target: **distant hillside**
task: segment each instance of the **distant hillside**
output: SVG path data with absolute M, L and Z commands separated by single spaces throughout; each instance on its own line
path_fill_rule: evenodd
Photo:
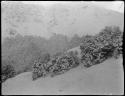
M 119 27 L 122 29 L 123 29 L 124 23 L 124 14 L 119 13 L 111 10 L 104 9 L 100 7 L 95 6 L 89 3 L 76 3 L 69 5 L 71 4 L 54 4 L 53 6 L 49 7 L 39 6 L 31 4 L 31 5 L 20 3 L 15 3 L 11 2 L 13 3 L 6 3 L 2 4 L 2 38 L 14 34 L 19 33 L 23 35 L 35 35 L 44 37 L 49 38 L 52 36 L 52 33 L 56 33 L 65 35 L 71 37 L 75 34 L 77 33 L 80 36 L 88 34 L 94 35 L 94 34 L 99 32 L 100 30 L 106 26 L 113 25 L 121 26 Z

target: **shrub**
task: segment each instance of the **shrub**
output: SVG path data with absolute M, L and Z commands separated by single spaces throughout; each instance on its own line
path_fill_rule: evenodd
M 113 57 L 116 59 L 118 59 L 120 55 L 121 53 L 122 55 L 122 50 L 120 50 L 117 48 L 116 47 L 113 53 Z
M 80 58 L 76 55 L 78 55 L 78 52 L 76 51 L 73 52 L 72 50 L 71 52 L 69 52 L 70 57 L 72 57 L 72 59 L 74 62 L 73 66 L 71 67 L 73 68 L 77 67 L 80 63 Z
M 122 53 L 122 33 L 119 28 L 120 27 L 107 27 L 100 32 L 100 33 L 95 36 L 87 38 L 84 38 L 84 40 L 82 44 L 80 45 L 81 53 L 81 60 L 85 67 L 90 67 L 92 65 L 98 64 L 109 58 L 114 57 L 118 58 L 116 57 L 120 56 L 118 55 Z
M 13 66 L 11 65 L 6 65 L 2 67 L 2 82 L 6 81 L 8 78 L 14 77 L 16 73 Z
M 56 63 L 55 62 L 54 68 L 52 65 L 53 69 L 51 77 L 52 75 L 52 77 L 57 75 L 62 74 L 73 68 L 77 67 L 79 65 L 79 61 L 76 55 L 75 54 L 74 52 L 72 55 L 72 52 L 68 52 L 70 53 L 67 53 L 59 57 Z
M 32 74 L 33 80 L 35 80 L 40 77 L 45 77 L 49 75 L 50 73 L 51 77 L 61 74 L 62 74 L 66 72 L 72 68 L 73 68 L 79 65 L 79 63 L 78 58 L 74 55 L 76 54 L 72 54 L 72 55 L 67 53 L 60 56 L 58 56 L 51 58 L 51 60 L 49 62 L 45 63 L 41 63 L 41 62 L 37 60 L 38 61 L 34 62 L 33 71 L 33 76 Z
M 82 45 L 80 45 L 81 53 L 81 62 L 85 65 L 83 66 L 88 67 L 92 65 L 93 65 L 93 61 L 94 57 L 96 57 L 96 59 L 99 54 L 97 54 L 97 51 L 98 47 L 94 39 L 94 37 L 92 37 L 90 38 L 85 39 Z M 96 52 L 96 54 L 93 53 Z
M 111 49 L 114 56 L 114 58 L 116 54 L 117 56 L 116 57 L 120 55 L 121 53 L 122 55 L 122 48 L 123 38 L 123 34 L 120 30 L 119 27 L 115 27 L 117 26 L 113 27 L 106 27 L 99 35 L 99 36 L 103 36 L 103 40 L 104 38 L 103 43 L 104 41 L 108 43 L 106 44 L 109 45 L 113 47 L 113 49 Z M 103 34 L 103 35 L 100 34 L 104 33 Z M 105 39 L 104 37 L 105 34 Z
M 40 77 L 44 77 L 48 74 L 49 70 L 48 69 L 50 65 L 53 65 L 49 62 L 51 57 L 50 58 L 50 54 L 47 53 L 45 54 L 44 55 L 40 57 L 35 60 L 34 59 L 33 72 L 32 76 L 33 80 L 35 80 Z
M 64 73 L 66 71 L 69 70 L 70 64 L 68 63 L 68 57 L 66 55 L 63 55 L 63 56 L 59 57 L 56 58 L 54 65 L 50 67 L 52 70 L 51 70 L 51 76 L 55 76 L 55 75 L 58 75 Z M 53 62 L 54 62 L 54 61 Z M 52 67 L 52 68 L 51 67 Z
M 35 61 L 34 64 L 33 68 L 33 72 L 32 76 L 33 80 L 35 80 L 40 77 L 45 77 L 46 73 L 45 66 L 44 68 L 45 64 L 38 61 Z

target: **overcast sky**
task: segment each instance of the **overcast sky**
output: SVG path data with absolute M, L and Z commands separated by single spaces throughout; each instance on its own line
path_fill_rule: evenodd
M 119 12 L 124 13 L 124 2 L 122 1 L 99 1 L 101 2 L 97 1 L 89 1 L 92 3 L 98 6 L 99 6 L 109 9 L 114 10 Z M 61 1 L 63 2 L 55 1 L 29 1 L 31 2 L 27 1 L 24 1 L 24 3 L 33 4 L 41 4 L 45 6 L 50 6 L 56 3 L 69 3 L 67 2 L 63 1 L 65 2 Z M 80 1 L 80 4 L 82 2 L 83 4 L 84 1 Z M 73 1 L 72 3 L 74 3 Z M 71 3 L 71 2 L 70 1 L 70 3 Z
M 88 1 L 90 2 L 98 6 L 99 6 L 109 9 L 114 10 L 119 12 L 124 13 L 124 2 L 122 1 Z M 69 1 L 71 2 L 65 1 L 22 1 L 23 3 L 28 4 L 41 4 L 45 6 L 50 6 L 56 3 L 75 3 L 77 2 Z M 82 2 L 83 3 L 86 1 L 78 1 L 77 4 L 78 2 L 81 3 Z M 2 1 L 5 2 L 6 2 L 6 1 Z M 8 2 L 9 1 L 7 1 L 7 2 Z
M 101 6 L 105 8 L 110 9 L 121 12 L 122 13 L 124 13 L 124 2 L 122 1 L 109 1 L 111 2 L 107 1 L 109 2 L 102 1 L 100 2 L 92 1 L 92 3 L 97 4 L 95 5 Z

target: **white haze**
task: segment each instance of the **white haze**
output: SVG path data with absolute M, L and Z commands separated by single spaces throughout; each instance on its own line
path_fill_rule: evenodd
M 107 1 L 90 1 L 92 2 L 89 1 L 88 3 L 93 3 L 95 5 L 103 7 L 107 9 L 109 9 L 120 12 L 120 13 L 124 13 L 124 2 L 122 1 L 109 1 L 111 2 Z M 41 4 L 46 7 L 49 7 L 53 5 L 54 4 L 59 3 L 68 4 L 71 3 L 69 4 L 78 3 L 85 3 L 85 1 L 75 2 L 70 2 L 72 1 L 68 2 L 64 1 L 63 2 L 55 1 L 23 1 L 23 3 L 28 4 Z

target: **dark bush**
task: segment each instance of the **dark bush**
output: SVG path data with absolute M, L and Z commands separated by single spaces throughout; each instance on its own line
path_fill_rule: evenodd
M 119 55 L 122 54 L 122 33 L 119 28 L 120 27 L 106 27 L 105 29 L 100 32 L 100 33 L 95 36 L 87 38 L 84 38 L 84 40 L 82 44 L 80 45 L 81 53 L 81 61 L 84 65 L 85 67 L 89 67 L 93 65 L 98 64 L 104 61 L 109 58 L 113 57 L 118 58 Z
M 33 72 L 32 76 L 33 80 L 35 80 L 40 77 L 46 77 L 44 76 L 48 75 L 49 69 L 50 64 L 51 65 L 53 65 L 49 62 L 51 57 L 49 56 L 51 55 L 47 53 L 45 54 L 44 55 L 40 57 L 35 60 L 34 59 Z
M 9 77 L 10 78 L 14 77 L 16 73 L 13 66 L 11 65 L 4 65 L 6 66 L 2 66 L 2 82 L 6 81 Z
M 74 62 L 74 63 L 72 67 L 73 68 L 77 67 L 80 63 L 80 58 L 76 55 L 78 55 L 78 52 L 76 51 L 72 52 L 74 51 L 72 51 L 68 53 L 72 58 L 72 59 Z
M 32 76 L 33 80 L 34 80 L 40 77 L 45 77 L 46 73 L 45 63 L 41 63 L 40 61 L 35 61 L 34 64 L 33 68 L 33 72 Z
M 66 53 L 64 55 L 60 55 L 62 56 L 56 58 L 55 63 L 54 65 L 50 67 L 52 69 L 51 74 L 52 77 L 57 75 L 62 74 L 73 68 L 77 67 L 79 64 L 79 59 L 75 54 L 75 52 L 74 52 L 70 51 L 72 52 Z
M 34 62 L 33 71 L 33 77 L 32 75 L 33 79 L 34 80 L 35 80 L 40 77 L 45 77 L 49 75 L 49 73 L 52 77 L 57 75 L 62 74 L 66 72 L 72 68 L 77 67 L 79 65 L 79 61 L 77 57 L 76 58 L 75 54 L 71 54 L 73 55 L 67 53 L 60 56 L 58 56 L 51 58 L 51 59 L 50 61 L 46 63 L 42 63 L 39 61 Z

